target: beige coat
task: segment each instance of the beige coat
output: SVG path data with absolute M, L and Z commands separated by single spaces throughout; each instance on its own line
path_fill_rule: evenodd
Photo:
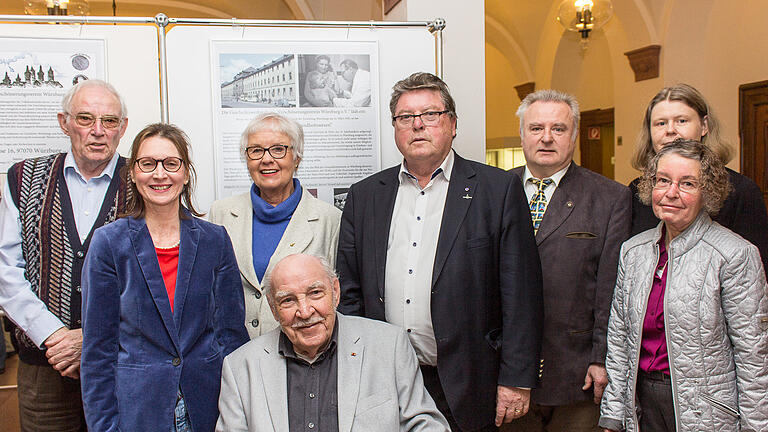
M 252 220 L 253 214 L 250 193 L 246 193 L 213 202 L 209 218 L 211 222 L 224 226 L 232 240 L 240 272 L 245 298 L 245 325 L 251 338 L 264 334 L 277 327 L 277 323 L 272 314 L 266 299 L 263 284 L 257 277 L 253 266 L 252 253 Z M 315 198 L 304 188 L 301 199 L 267 267 L 267 273 L 284 257 L 296 253 L 303 253 L 325 257 L 331 265 L 335 266 L 341 212 L 329 204 Z

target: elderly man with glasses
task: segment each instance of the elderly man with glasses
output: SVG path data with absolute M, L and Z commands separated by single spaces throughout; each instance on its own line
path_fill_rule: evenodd
M 337 263 L 341 282 L 340 312 L 382 320 L 404 327 L 417 353 L 426 387 L 454 431 L 494 430 L 496 426 L 521 416 L 528 410 L 530 389 L 538 382 L 542 308 L 541 271 L 524 191 L 517 175 L 462 158 L 452 150 L 457 121 L 455 104 L 444 81 L 429 73 L 416 73 L 395 84 L 390 104 L 396 146 L 403 156 L 403 163 L 358 182 L 349 189 L 342 217 Z
M 81 270 L 93 230 L 114 220 L 125 208 L 126 184 L 119 174 L 126 161 L 115 152 L 127 125 L 127 112 L 122 98 L 109 83 L 89 79 L 74 86 L 64 96 L 58 119 L 62 131 L 70 138 L 71 146 L 68 152 L 24 160 L 15 164 L 10 168 L 0 204 L 0 305 L 15 325 L 13 336 L 19 351 L 18 389 L 21 431 L 78 431 L 86 429 L 82 408 L 79 374 L 82 339 L 81 322 Z

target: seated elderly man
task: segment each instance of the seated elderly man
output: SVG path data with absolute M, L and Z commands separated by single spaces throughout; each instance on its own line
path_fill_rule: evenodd
M 449 431 L 448 424 L 425 389 L 415 353 L 402 329 L 385 323 L 336 313 L 340 292 L 338 277 L 324 259 L 308 255 L 296 254 L 282 259 L 266 277 L 267 299 L 280 328 L 250 341 L 224 359 L 217 431 L 291 431 L 306 430 L 329 431 Z

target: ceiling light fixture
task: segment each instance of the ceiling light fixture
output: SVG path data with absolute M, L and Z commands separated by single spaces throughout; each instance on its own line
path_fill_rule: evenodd
M 557 20 L 566 30 L 581 33 L 580 45 L 582 49 L 586 49 L 588 45 L 590 32 L 599 29 L 608 22 L 613 15 L 613 7 L 610 0 L 565 0 L 559 5 Z

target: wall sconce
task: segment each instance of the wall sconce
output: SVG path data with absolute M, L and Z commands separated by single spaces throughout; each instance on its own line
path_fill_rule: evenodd
M 608 22 L 613 14 L 613 7 L 610 0 L 565 0 L 559 5 L 557 20 L 566 30 L 581 33 L 580 47 L 584 50 L 587 48 L 589 40 L 589 33 L 600 28 Z

